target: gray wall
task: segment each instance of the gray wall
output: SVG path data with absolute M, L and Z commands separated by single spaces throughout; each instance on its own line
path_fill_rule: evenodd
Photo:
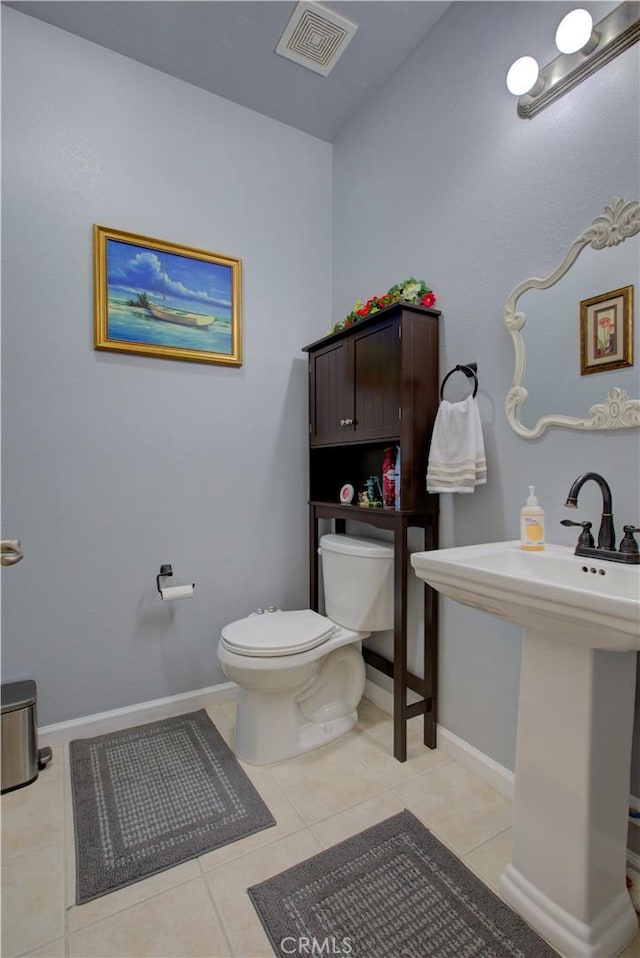
M 299 349 L 329 326 L 331 146 L 11 10 L 3 9 L 3 535 L 21 537 L 26 560 L 3 574 L 3 681 L 30 676 L 39 682 L 39 723 L 47 724 L 224 682 L 215 653 L 221 626 L 263 604 L 303 607 L 307 602 L 306 441 L 306 360 Z M 91 225 L 97 223 L 242 258 L 244 269 L 244 364 L 240 369 L 93 351 Z M 173 563 L 176 584 L 195 580 L 198 592 L 192 600 L 163 605 L 155 592 L 155 577 L 162 562 Z
M 410 274 L 429 280 L 443 309 L 441 370 L 473 358 L 480 364 L 480 403 L 489 463 L 489 483 L 468 497 L 442 497 L 443 545 L 516 537 L 527 484 L 536 482 L 553 542 L 574 541 L 558 524 L 568 483 L 583 470 L 602 469 L 613 485 L 618 525 L 638 521 L 638 433 L 588 435 L 556 430 L 531 443 L 518 438 L 506 425 L 503 406 L 514 362 L 501 314 L 507 292 L 526 276 L 551 272 L 570 243 L 614 195 L 638 198 L 638 46 L 530 122 L 520 121 L 502 80 L 512 59 L 528 51 L 551 60 L 555 25 L 567 3 L 462 3 L 453 5 L 424 43 L 335 143 L 332 187 L 330 146 L 9 10 L 3 10 L 4 70 L 3 535 L 21 535 L 28 557 L 4 578 L 3 677 L 38 679 L 42 724 L 220 682 L 214 647 L 222 624 L 267 601 L 291 607 L 306 602 L 306 368 L 298 350 L 351 308 L 356 298 L 379 292 Z M 96 353 L 92 348 L 90 225 L 95 222 L 240 256 L 244 262 L 245 362 L 241 370 Z M 507 767 L 513 767 L 520 646 L 520 631 L 492 617 L 443 601 L 441 653 L 441 723 Z M 196 580 L 199 594 L 191 601 L 164 607 L 154 595 L 154 574 L 168 560 L 181 581 Z M 581 515 L 597 518 L 600 503 L 588 487 L 581 496 Z M 549 379 L 561 375 L 550 352 Z M 148 146 L 160 136 L 166 142 L 162 152 Z M 640 768 L 636 768 L 633 788 L 640 795 Z M 612 5 L 600 4 L 596 19 Z
M 546 276 L 558 265 L 570 244 L 613 197 L 640 198 L 638 45 L 529 122 L 516 117 L 516 101 L 507 91 L 503 79 L 512 60 L 528 52 L 544 63 L 552 58 L 555 26 L 570 6 L 564 3 L 455 3 L 376 99 L 349 126 L 334 144 L 333 316 L 345 315 L 358 297 L 365 298 L 410 275 L 425 279 L 435 290 L 444 313 L 441 325 L 441 372 L 462 361 L 479 362 L 479 401 L 488 459 L 488 483 L 469 496 L 441 496 L 441 542 L 446 546 L 519 537 L 518 514 L 532 482 L 547 513 L 547 540 L 573 544 L 574 533 L 559 526 L 568 487 L 575 477 L 589 469 L 601 470 L 612 484 L 617 523 L 638 522 L 639 432 L 587 434 L 555 429 L 534 442 L 518 438 L 507 425 L 503 407 L 513 371 L 513 351 L 501 315 L 508 292 L 527 276 Z M 513 769 L 521 631 L 491 616 L 443 600 L 441 607 L 441 723 L 454 733 L 509 768 Z M 545 390 L 549 381 L 565 375 L 565 364 L 549 349 L 547 367 L 536 388 Z M 579 516 L 597 521 L 601 509 L 596 490 L 584 489 Z M 640 795 L 640 722 L 636 724 L 634 790 Z M 598 20 L 612 5 L 589 4 Z

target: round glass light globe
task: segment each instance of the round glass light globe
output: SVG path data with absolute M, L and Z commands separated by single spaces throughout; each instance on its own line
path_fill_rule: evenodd
M 532 56 L 524 56 L 515 61 L 511 66 L 507 74 L 506 83 L 509 92 L 517 96 L 525 94 L 535 86 L 539 73 L 539 69 L 537 61 Z
M 569 54 L 577 52 L 587 44 L 591 36 L 593 28 L 593 19 L 586 9 L 575 9 L 565 16 L 560 23 L 556 32 L 556 46 L 562 53 Z

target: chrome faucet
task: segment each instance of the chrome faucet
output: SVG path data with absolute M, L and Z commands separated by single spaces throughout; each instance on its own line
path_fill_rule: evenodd
M 620 545 L 620 551 L 616 549 L 615 529 L 614 528 L 611 490 L 607 482 L 601 475 L 594 472 L 587 472 L 575 480 L 571 485 L 565 505 L 569 508 L 577 508 L 579 493 L 585 483 L 590 480 L 596 481 L 602 494 L 603 506 L 597 546 L 595 546 L 590 532 L 591 522 L 574 522 L 570 520 L 562 520 L 561 524 L 567 526 L 580 526 L 583 530 L 579 538 L 575 551 L 576 555 L 593 557 L 628 563 L 640 563 L 640 551 L 634 537 L 634 533 L 640 530 L 632 526 L 624 526 L 625 536 Z

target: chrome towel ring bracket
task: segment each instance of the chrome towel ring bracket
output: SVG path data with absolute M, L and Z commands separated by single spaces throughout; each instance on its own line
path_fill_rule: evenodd
M 444 387 L 449 378 L 456 372 L 462 372 L 470 379 L 474 379 L 474 386 L 473 395 L 474 399 L 478 390 L 477 363 L 476 362 L 472 362 L 465 364 L 457 364 L 445 377 L 442 382 L 440 390 L 440 400 L 442 401 L 444 397 Z

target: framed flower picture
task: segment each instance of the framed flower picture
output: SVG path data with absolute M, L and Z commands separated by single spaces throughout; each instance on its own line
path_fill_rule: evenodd
M 241 260 L 165 241 L 95 225 L 93 229 L 94 241 L 94 314 L 95 348 L 151 356 L 239 366 L 242 362 L 241 319 Z
M 631 285 L 581 301 L 580 306 L 581 375 L 607 371 L 633 366 L 633 286 Z

